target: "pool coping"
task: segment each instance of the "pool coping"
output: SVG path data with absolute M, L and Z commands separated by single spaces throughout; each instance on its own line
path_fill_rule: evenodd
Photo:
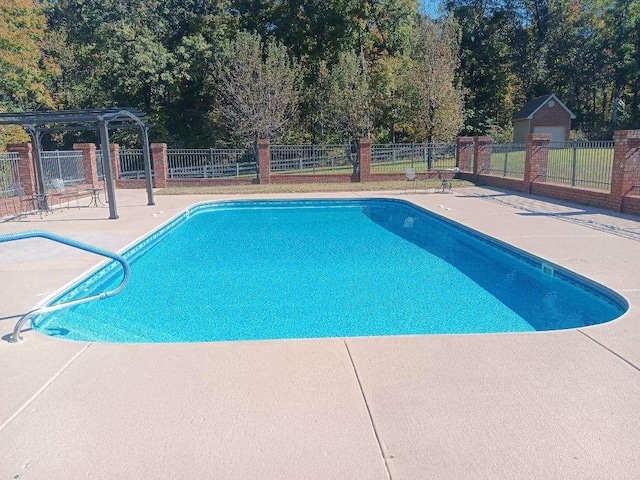
M 153 247 L 172 231 L 195 215 L 215 211 L 221 206 L 223 211 L 232 208 L 259 207 L 269 208 L 275 205 L 279 208 L 315 207 L 324 203 L 331 207 L 351 206 L 361 202 L 365 207 L 367 203 L 378 201 L 416 209 L 420 212 L 453 229 L 467 234 L 485 244 L 519 260 L 527 263 L 537 269 L 551 269 L 551 276 L 559 275 L 562 280 L 579 288 L 584 289 L 623 310 L 619 316 L 613 319 L 586 325 L 540 331 L 566 330 L 591 327 L 617 320 L 629 311 L 629 303 L 621 294 L 593 280 L 552 262 L 461 224 L 438 213 L 427 210 L 414 203 L 398 198 L 376 197 L 316 199 L 306 197 L 293 200 L 289 199 L 247 200 L 213 200 L 198 202 L 189 206 L 152 230 L 138 238 L 117 252 L 130 264 Z M 76 301 L 81 298 L 97 294 L 104 290 L 97 287 L 105 282 L 113 282 L 114 276 L 120 274 L 121 266 L 111 259 L 105 259 L 99 265 L 84 273 L 47 297 L 33 308 L 39 308 L 69 301 Z M 168 342 L 145 341 L 117 342 L 59 337 L 65 340 L 85 342 L 94 341 L 102 343 L 172 343 Z M 501 333 L 526 333 L 506 331 L 502 332 L 460 332 L 426 333 L 431 335 Z M 40 318 L 35 314 L 30 321 L 38 333 L 46 334 L 38 325 Z M 337 337 L 303 337 L 296 339 L 333 338 Z M 412 336 L 421 334 L 396 334 L 392 336 Z M 296 204 L 292 207 L 288 207 L 291 202 Z M 275 338 L 282 341 L 289 338 Z M 360 335 L 354 337 L 363 337 L 369 335 Z
M 410 200 L 431 210 L 568 268 L 622 294 L 630 304 L 629 312 L 613 322 L 569 331 L 497 334 L 275 341 L 185 345 L 113 345 L 63 341 L 26 331 L 23 344 L 0 343 L 0 370 L 5 380 L 0 405 L 0 451 L 5 456 L 0 471 L 4 476 L 24 474 L 25 478 L 70 478 L 88 473 L 105 478 L 116 476 L 201 476 L 205 470 L 224 478 L 578 478 L 631 478 L 640 467 L 636 447 L 640 430 L 640 353 L 636 347 L 640 338 L 637 242 L 542 216 L 525 216 L 511 207 L 461 195 L 400 195 L 393 193 L 361 192 L 304 196 L 316 198 L 387 196 Z M 98 221 L 100 210 L 69 211 L 38 221 L 0 225 L 4 232 L 44 226 L 110 248 L 133 244 L 139 230 L 147 230 L 202 197 L 175 198 L 156 196 L 158 207 L 144 207 L 143 192 L 118 191 L 123 221 Z M 2 287 L 8 314 L 30 307 L 41 290 L 49 293 L 97 262 L 53 249 L 55 260 L 44 260 L 37 247 L 23 252 L 12 249 L 7 269 L 29 278 L 34 257 L 48 273 L 33 292 L 18 281 Z M 122 435 L 145 437 L 144 447 L 172 450 L 174 443 L 189 452 L 186 463 L 179 456 L 148 457 Z M 255 368 L 255 379 L 235 383 L 233 376 L 244 378 L 244 368 Z M 210 428 L 201 430 L 178 421 L 186 416 Z M 1 335 L 13 327 L 12 319 L 0 321 Z M 221 436 L 212 434 L 222 423 L 233 429 Z M 211 405 L 221 410 L 214 423 L 209 419 Z M 160 408 L 166 417 L 155 416 L 149 409 Z M 230 373 L 220 372 L 216 365 L 227 365 Z M 163 398 L 153 396 L 158 384 Z M 202 455 L 215 444 L 215 453 Z M 128 408 L 112 410 L 114 403 Z M 71 412 L 78 418 L 69 425 Z

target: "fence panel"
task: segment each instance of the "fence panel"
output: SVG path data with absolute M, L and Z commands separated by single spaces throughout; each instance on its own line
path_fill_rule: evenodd
M 55 179 L 62 179 L 66 185 L 77 185 L 85 182 L 85 176 L 83 162 L 83 153 L 80 151 L 72 150 L 70 151 L 45 151 L 41 152 L 41 156 L 43 173 L 43 177 L 45 184 L 49 183 Z
M 613 142 L 607 141 L 586 141 L 584 142 L 551 142 L 548 158 L 546 181 L 553 183 L 567 184 L 573 186 L 584 187 L 605 190 L 610 190 L 614 148 Z
M 6 198 L 18 196 L 16 186 L 19 182 L 18 166 L 19 154 L 16 152 L 0 152 L 0 198 Z
M 274 145 L 270 147 L 270 173 L 283 174 L 350 174 L 354 172 L 354 167 L 357 163 L 357 152 L 354 152 L 349 144 L 336 144 L 332 145 Z
M 198 178 L 209 179 L 253 176 L 257 176 L 257 163 L 254 149 L 222 149 L 210 148 L 208 149 L 171 149 L 167 150 L 168 172 L 168 178 Z
M 456 144 L 451 143 L 441 143 L 437 144 L 372 144 L 371 173 L 404 173 L 406 168 L 415 168 L 417 173 L 424 173 L 430 170 L 436 170 L 451 169 L 456 167 Z
M 506 143 L 504 144 L 492 144 L 492 151 L 490 161 L 489 175 L 523 179 L 526 154 L 526 145 L 523 143 Z
M 103 154 L 101 149 L 99 149 L 95 151 L 96 160 L 97 174 L 97 176 L 99 181 L 104 181 L 105 177 L 104 171 L 104 167 Z
M 136 179 L 145 178 L 145 173 L 143 155 L 143 149 L 119 149 L 120 173 L 120 179 Z

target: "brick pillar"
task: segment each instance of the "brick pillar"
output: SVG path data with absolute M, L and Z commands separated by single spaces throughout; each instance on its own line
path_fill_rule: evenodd
M 542 182 L 546 181 L 548 158 L 551 136 L 550 134 L 534 134 L 527 134 L 525 138 L 526 150 L 523 185 L 522 188 L 524 192 L 531 193 L 531 186 L 534 181 Z
M 361 138 L 358 143 L 358 158 L 359 162 L 358 177 L 358 182 L 366 182 L 371 180 L 371 169 L 372 147 L 371 149 L 372 142 L 370 138 Z
M 474 138 L 474 156 L 475 160 L 473 166 L 473 172 L 476 177 L 476 182 L 478 174 L 489 174 L 491 159 L 493 139 L 489 136 L 480 136 Z
M 461 172 L 473 172 L 474 141 L 473 137 L 457 137 L 456 164 Z
M 12 143 L 7 145 L 7 151 L 12 152 L 16 152 L 19 154 L 18 167 L 18 180 L 26 196 L 34 196 L 37 192 L 37 184 L 33 153 L 33 147 L 31 143 Z
M 611 188 L 608 205 L 611 210 L 622 211 L 622 203 L 625 196 L 631 194 L 640 194 L 640 192 L 636 192 L 635 188 L 640 180 L 640 130 L 624 130 L 614 132 L 614 155 L 611 179 Z
M 153 186 L 156 188 L 167 188 L 168 169 L 167 148 L 167 143 L 152 143 L 150 146 L 151 160 L 153 172 Z
M 78 144 L 73 144 L 73 149 L 81 151 L 83 154 L 83 169 L 85 177 L 85 182 L 95 188 L 98 186 L 98 173 L 96 157 L 96 146 L 92 143 L 82 143 Z
M 259 139 L 256 143 L 259 179 L 259 184 L 270 184 L 270 143 L 269 139 Z
M 115 184 L 120 179 L 121 173 L 120 163 L 119 148 L 119 144 L 110 144 L 109 148 L 110 150 L 111 164 L 114 182 Z M 106 159 L 102 160 L 106 162 Z

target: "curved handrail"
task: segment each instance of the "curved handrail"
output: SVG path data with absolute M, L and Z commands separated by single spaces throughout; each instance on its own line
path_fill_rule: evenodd
M 53 305 L 36 308 L 26 313 L 18 320 L 10 337 L 9 342 L 13 343 L 21 341 L 20 331 L 25 322 L 30 319 L 33 315 L 47 313 L 78 305 L 92 301 L 108 298 L 121 292 L 127 284 L 130 272 L 130 268 L 126 260 L 121 255 L 113 253 L 103 249 L 45 231 L 34 230 L 18 233 L 0 235 L 0 243 L 31 238 L 44 238 L 89 252 L 104 256 L 112 259 L 120 263 L 123 269 L 124 276 L 120 284 L 114 289 L 94 295 L 71 301 Z

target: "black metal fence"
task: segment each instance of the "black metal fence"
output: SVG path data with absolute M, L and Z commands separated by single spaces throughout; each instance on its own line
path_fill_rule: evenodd
M 436 170 L 451 169 L 456 167 L 456 143 L 424 143 L 422 144 L 372 144 L 371 173 L 403 173 L 406 168 L 414 168 L 417 173 L 424 173 L 430 170 Z
M 254 149 L 222 149 L 211 148 L 207 149 L 167 149 L 168 178 L 176 179 L 181 178 L 200 178 L 207 179 L 253 176 L 257 175 L 257 163 Z
M 349 174 L 353 172 L 358 160 L 357 148 L 349 144 L 335 144 L 331 145 L 270 145 L 270 172 L 276 174 Z

